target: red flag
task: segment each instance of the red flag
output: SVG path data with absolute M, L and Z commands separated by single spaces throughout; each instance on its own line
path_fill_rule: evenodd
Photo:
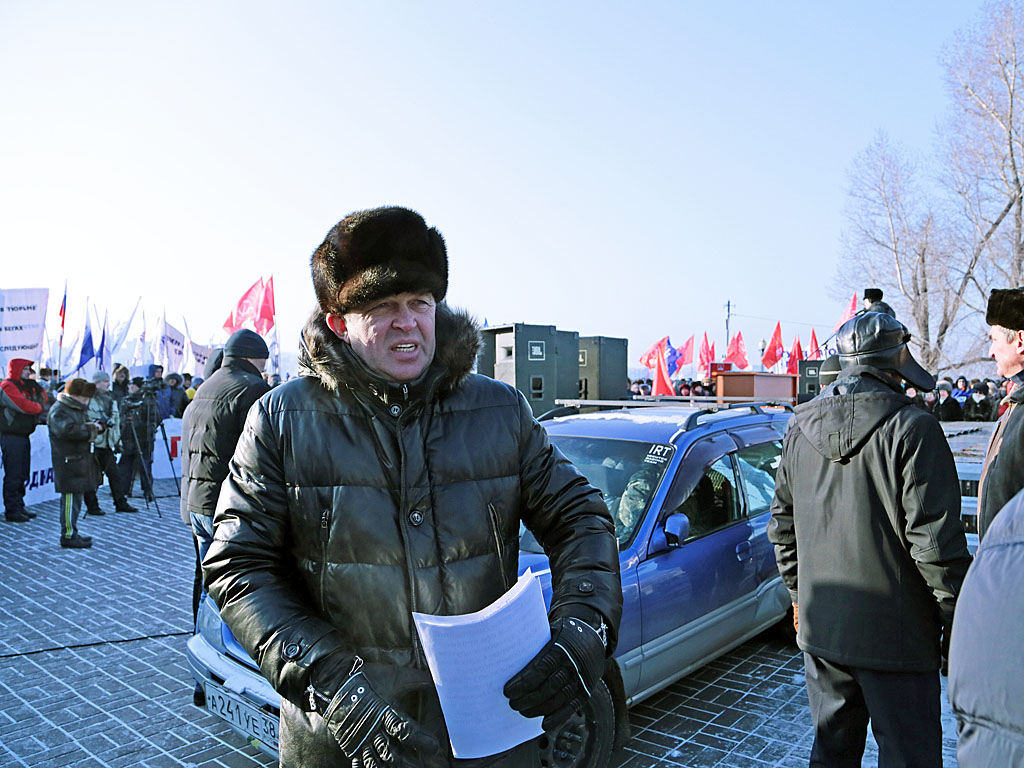
M 665 346 L 668 342 L 669 337 L 667 336 L 658 341 L 647 350 L 640 358 L 638 362 L 646 368 L 653 369 L 657 367 L 657 356 L 659 349 L 664 357 Z
M 716 358 L 715 342 L 712 342 L 710 349 L 710 362 L 715 362 Z
M 799 375 L 799 362 L 804 359 L 804 356 L 799 336 L 798 334 L 795 338 L 789 354 L 789 358 L 787 366 L 787 374 Z
M 263 280 L 261 278 L 243 294 L 236 307 L 228 317 L 223 326 L 224 330 L 230 335 L 244 327 L 248 322 L 255 321 L 263 294 Z
M 724 362 L 730 363 L 737 369 L 745 369 L 749 367 L 745 344 L 741 333 L 739 330 L 728 343 L 726 354 L 724 358 Z
M 683 365 L 690 365 L 693 363 L 694 341 L 695 337 L 691 336 L 687 342 L 683 346 L 679 348 L 679 357 L 677 361 L 677 374 Z
M 808 353 L 805 359 L 810 360 L 818 360 L 822 359 L 823 355 L 816 337 L 815 330 L 812 328 L 808 349 Z
M 770 341 L 764 352 L 762 359 L 762 364 L 765 369 L 768 370 L 778 363 L 784 353 L 784 349 L 782 341 L 781 323 L 777 323 L 776 329 L 773 333 Z
M 666 342 L 658 345 L 656 353 L 653 382 L 652 395 L 674 395 L 675 391 L 670 379 L 667 366 L 666 353 Z
M 852 296 L 851 301 L 840 321 L 836 324 L 832 330 L 834 334 L 842 325 L 853 317 L 857 312 L 857 294 L 855 291 Z
M 699 350 L 698 363 L 698 372 L 708 377 L 710 370 L 710 363 L 713 359 L 713 353 L 708 344 L 707 335 L 704 331 L 702 343 Z
M 255 331 L 265 337 L 274 325 L 275 321 L 275 306 L 273 284 L 273 276 L 264 285 L 260 296 L 260 300 L 254 320 Z

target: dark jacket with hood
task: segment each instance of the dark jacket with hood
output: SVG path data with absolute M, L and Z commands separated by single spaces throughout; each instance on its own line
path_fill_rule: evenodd
M 849 369 L 817 398 L 798 407 L 785 435 L 768 535 L 775 547 L 779 570 L 795 604 L 799 605 L 798 647 L 814 656 L 855 667 L 908 672 L 932 672 L 940 667 L 940 638 L 951 629 L 957 596 L 970 560 L 960 516 L 960 491 L 954 461 L 940 425 L 931 416 L 911 406 L 909 398 L 894 389 L 900 384 L 887 374 L 866 366 Z
M 552 613 L 587 609 L 603 615 L 613 635 L 620 619 L 622 599 L 614 525 L 600 494 L 550 443 L 523 396 L 513 387 L 470 372 L 480 343 L 473 321 L 441 304 L 437 307 L 435 360 L 418 380 L 402 386 L 377 377 L 332 333 L 318 311 L 304 327 L 300 377 L 270 391 L 250 411 L 216 507 L 214 541 L 203 563 L 206 583 L 228 625 L 282 697 L 280 742 L 283 766 L 348 764 L 320 716 L 305 711 L 311 669 L 330 655 L 361 658 L 367 662 L 390 665 L 411 684 L 429 679 L 410 612 L 450 615 L 479 611 L 506 592 L 517 578 L 519 521 L 523 521 L 549 553 L 553 584 Z M 396 702 L 448 745 L 435 690 L 430 684 Z M 516 765 L 508 753 L 470 765 Z M 454 765 L 443 750 L 428 766 Z
M 95 428 L 88 424 L 87 407 L 68 395 L 60 392 L 57 396 L 57 401 L 48 414 L 48 424 L 56 493 L 82 493 L 95 491 L 99 484 L 97 464 L 91 451 L 91 442 L 97 433 Z
M 156 380 L 158 384 L 155 392 L 157 409 L 160 421 L 162 421 L 173 416 L 173 411 L 170 388 L 165 379 L 155 379 L 155 372 L 163 367 L 157 364 L 150 364 L 148 371 L 149 371 L 148 378 L 151 380 Z
M 244 426 L 249 409 L 270 388 L 254 365 L 244 358 L 225 357 L 221 366 L 197 391 L 192 402 L 185 411 L 182 424 L 182 495 L 183 512 L 193 512 L 213 517 L 222 482 L 228 473 L 228 465 Z
M 1024 637 L 1024 612 L 1020 608 L 1020 597 L 1024 591 L 1024 494 L 1018 492 L 1002 510 L 978 549 L 974 562 L 964 582 L 950 649 L 948 694 L 958 724 L 957 757 L 960 768 L 983 768 L 1024 765 L 1024 669 L 1018 653 L 1020 638 Z
M 1005 399 L 1010 404 L 996 425 L 986 455 L 979 492 L 979 533 L 982 538 L 1001 508 L 1024 487 L 1024 386 L 1016 386 Z
M 31 380 L 23 380 L 21 376 L 25 368 L 33 364 L 31 360 L 15 358 L 8 362 L 8 378 L 0 382 L 0 433 L 21 436 L 30 436 L 39 422 L 39 415 L 43 412 L 45 401 L 45 392 L 39 384 Z

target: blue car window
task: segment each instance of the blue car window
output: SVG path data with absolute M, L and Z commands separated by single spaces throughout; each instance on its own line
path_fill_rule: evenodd
M 742 514 L 742 505 L 731 460 L 728 454 L 714 462 L 703 474 L 686 500 L 673 511 L 686 514 L 690 521 L 690 532 L 688 540 L 703 536 L 741 518 Z
M 774 496 L 776 477 L 781 455 L 781 442 L 774 441 L 750 446 L 735 452 L 747 500 L 749 515 L 754 516 L 767 512 Z
M 675 451 L 675 445 L 607 438 L 552 436 L 550 440 L 600 492 L 613 517 L 620 550 L 626 547 L 634 537 Z M 533 553 L 543 551 L 530 532 L 521 526 L 520 549 Z

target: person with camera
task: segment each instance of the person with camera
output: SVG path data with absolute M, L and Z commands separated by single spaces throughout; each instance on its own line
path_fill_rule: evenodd
M 121 439 L 120 424 L 120 413 L 116 400 L 110 391 L 111 381 L 110 377 L 105 371 L 97 371 L 91 378 L 96 387 L 96 393 L 89 403 L 88 414 L 89 419 L 105 425 L 106 429 L 99 433 L 94 441 L 94 454 L 99 472 L 99 483 L 105 474 L 108 480 L 111 496 L 115 504 L 115 510 L 119 512 L 136 513 L 137 509 L 128 504 L 122 488 L 120 474 L 115 456 Z M 86 514 L 99 516 L 105 514 L 98 502 L 97 489 L 85 493 Z
M 62 548 L 81 549 L 92 547 L 92 538 L 79 534 L 77 524 L 84 495 L 97 487 L 97 466 L 92 454 L 92 441 L 107 428 L 104 423 L 89 420 L 88 411 L 89 402 L 96 392 L 96 385 L 81 378 L 74 378 L 66 385 L 65 390 L 57 395 L 56 402 L 48 416 L 48 422 L 55 487 L 60 496 L 61 525 L 60 544 Z
M 3 497 L 6 522 L 26 522 L 37 516 L 26 508 L 24 501 L 25 486 L 29 478 L 31 454 L 30 436 L 39 423 L 45 409 L 46 397 L 44 390 L 33 378 L 34 372 L 32 361 L 21 358 L 14 358 L 8 362 L 8 378 L 0 382 L 0 449 L 4 468 Z
M 159 385 L 144 381 L 140 376 L 129 381 L 127 394 L 121 404 L 121 458 L 118 463 L 121 489 L 126 496 L 131 494 L 135 476 L 140 474 L 144 493 L 147 503 L 155 500 L 152 484 L 152 464 L 155 433 L 161 421 L 156 400 L 156 389 Z

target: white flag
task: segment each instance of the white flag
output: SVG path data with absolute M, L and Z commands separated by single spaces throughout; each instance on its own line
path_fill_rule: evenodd
M 142 320 L 142 326 L 130 363 L 130 367 L 146 365 L 146 324 L 144 311 L 143 309 Z

